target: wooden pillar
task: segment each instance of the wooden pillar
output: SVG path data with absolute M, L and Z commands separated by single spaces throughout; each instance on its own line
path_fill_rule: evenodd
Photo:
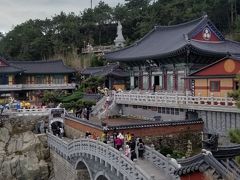
M 13 85 L 13 75 L 9 75 L 8 78 L 8 85 Z
M 151 90 L 152 90 L 152 72 L 151 67 L 149 67 L 148 76 L 148 89 Z
M 185 73 L 185 77 L 189 75 L 190 71 L 190 62 L 189 64 L 190 58 L 190 49 L 188 46 L 186 54 L 186 58 L 187 62 L 186 60 Z M 190 80 L 189 79 L 185 79 L 185 89 L 186 91 L 190 91 L 191 90 L 190 85 L 191 87 Z
M 175 92 L 176 91 L 178 90 L 178 71 L 175 69 L 174 68 L 173 74 L 174 88 Z
M 190 85 L 191 87 L 190 80 L 191 79 L 185 79 L 184 82 L 185 87 L 185 91 L 190 91 L 191 90 Z M 187 77 L 190 71 L 189 69 L 189 65 L 187 64 L 185 67 L 185 77 Z
M 138 78 L 139 84 L 138 82 L 139 86 L 138 84 L 139 87 L 139 90 L 142 90 L 143 88 L 143 72 L 140 66 L 139 68 L 139 80 Z
M 166 90 L 167 90 L 167 71 L 164 67 L 162 71 L 163 71 L 162 79 L 163 77 L 163 89 Z

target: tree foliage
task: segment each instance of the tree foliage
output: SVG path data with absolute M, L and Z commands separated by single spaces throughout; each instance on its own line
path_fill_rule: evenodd
M 157 0 L 153 1 L 149 0 L 125 0 L 125 4 L 119 4 L 115 7 L 111 7 L 101 0 L 98 5 L 92 9 L 86 9 L 78 15 L 71 13 L 67 14 L 63 12 L 54 16 L 50 19 L 40 20 L 29 20 L 17 26 L 5 35 L 0 32 L 0 38 L 2 37 L 0 44 L 0 54 L 13 59 L 35 60 L 42 59 L 47 59 L 59 54 L 64 55 L 75 52 L 80 52 L 81 49 L 89 43 L 92 45 L 107 45 L 112 44 L 116 36 L 116 31 L 117 21 L 121 21 L 123 26 L 123 34 L 129 44 L 140 38 L 156 25 L 172 25 L 188 21 L 200 17 L 204 14 L 208 14 L 210 18 L 223 33 L 228 34 L 233 38 L 240 41 L 240 1 L 234 0 L 205 0 L 201 1 L 197 0 Z

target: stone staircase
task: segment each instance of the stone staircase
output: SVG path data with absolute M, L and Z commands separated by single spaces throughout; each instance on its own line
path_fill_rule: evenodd
M 108 97 L 104 96 L 103 98 L 99 100 L 93 108 L 93 110 L 91 114 L 99 119 L 102 119 L 108 117 L 106 116 L 110 116 L 115 115 L 119 113 L 119 105 L 118 107 L 115 101 L 114 96 L 110 96 L 110 103 L 107 108 L 106 105 L 106 98 Z

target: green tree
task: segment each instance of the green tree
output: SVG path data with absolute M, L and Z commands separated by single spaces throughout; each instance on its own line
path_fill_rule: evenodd
M 103 66 L 105 62 L 102 56 L 98 56 L 94 55 L 93 57 L 92 55 L 91 63 L 91 67 L 94 67 Z
M 55 103 L 54 104 L 59 102 L 57 94 L 59 94 L 54 91 L 44 91 L 43 97 L 42 98 L 42 102 L 47 104 L 51 103 Z

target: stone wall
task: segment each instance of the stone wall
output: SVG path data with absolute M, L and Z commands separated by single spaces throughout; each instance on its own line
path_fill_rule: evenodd
M 206 111 L 202 111 L 198 110 L 197 112 L 199 116 L 199 118 L 202 118 L 204 122 L 206 130 L 211 133 L 218 133 L 222 135 L 223 136 L 228 136 L 228 133 L 230 129 L 239 129 L 240 127 L 240 113 L 226 112 L 222 112 Z
M 97 128 L 91 125 L 89 125 L 79 122 L 72 120 L 68 120 L 66 117 L 64 122 L 65 124 L 65 132 L 67 136 L 68 137 L 75 138 L 73 137 L 77 138 L 81 137 L 81 135 L 85 136 L 85 132 L 87 131 L 92 132 L 90 133 L 97 135 L 95 136 L 101 137 L 102 133 L 102 129 Z
M 75 171 L 73 166 L 67 161 L 60 156 L 55 152 L 51 150 L 51 157 L 53 165 L 54 172 L 55 178 L 57 180 L 77 180 L 77 172 Z
M 144 118 L 145 117 L 149 118 L 153 118 L 155 116 L 161 116 L 161 119 L 164 120 L 185 120 L 186 114 L 186 110 L 177 108 L 166 108 L 164 109 L 166 110 L 159 112 L 157 107 L 140 106 L 126 105 L 121 105 L 122 107 L 122 114 L 128 116 L 136 116 Z
M 169 150 L 177 153 L 178 152 L 182 154 L 184 156 L 187 151 L 187 144 L 188 140 L 190 140 L 192 144 L 193 154 L 197 154 L 201 149 L 202 143 L 201 144 L 201 139 L 202 137 L 201 132 L 184 132 L 186 133 L 168 135 L 164 135 L 153 137 L 151 137 L 147 136 L 143 137 L 143 141 L 147 144 L 149 145 L 154 144 L 155 148 L 161 152 L 166 150 L 166 148 L 169 149 Z
M 118 129 L 118 131 L 120 131 L 124 133 L 124 134 L 128 132 L 133 133 L 135 136 L 140 137 L 148 136 L 149 137 L 153 137 L 167 135 L 179 134 L 183 133 L 192 132 L 199 132 L 203 131 L 203 125 L 202 123 L 182 124 L 176 124 L 168 123 L 170 124 L 160 126 L 156 126 L 146 127 L 144 126 L 139 128 L 129 127 L 131 128 Z M 92 133 L 93 134 L 94 132 L 96 136 L 101 137 L 102 131 L 101 129 L 97 129 L 97 128 L 90 125 L 84 124 L 80 122 L 76 122 L 72 120 L 65 118 L 65 127 L 66 135 L 69 137 L 75 137 L 77 138 L 82 136 L 80 135 L 85 135 L 85 132 L 88 131 Z M 113 132 L 109 131 L 110 135 Z

